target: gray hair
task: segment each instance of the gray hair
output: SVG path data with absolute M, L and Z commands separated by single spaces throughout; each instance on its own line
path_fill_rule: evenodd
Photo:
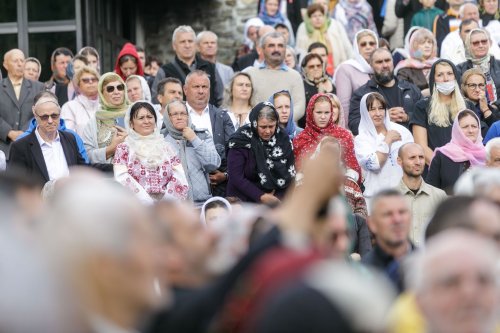
M 277 114 L 276 110 L 272 107 L 268 106 L 264 106 L 259 112 L 257 118 L 258 120 L 262 119 L 266 119 L 270 121 L 278 121 Z
M 170 111 L 170 106 L 175 104 L 179 104 L 183 106 L 186 110 L 187 112 L 187 107 L 185 102 L 184 101 L 174 100 L 170 102 L 165 106 L 165 110 L 168 116 Z
M 496 137 L 488 141 L 486 145 L 485 144 L 486 158 L 488 161 L 491 157 L 491 150 L 496 147 L 496 148 L 500 148 L 500 137 Z
M 209 87 L 210 85 L 210 75 L 205 72 L 201 70 L 197 69 L 190 72 L 186 77 L 185 81 L 185 85 L 188 85 L 189 81 L 190 81 L 191 77 L 196 76 L 201 76 L 205 77 L 208 81 Z
M 196 36 L 196 43 L 199 44 L 203 39 L 204 38 L 210 36 L 215 36 L 216 42 L 218 41 L 218 37 L 215 33 L 211 31 L 206 30 L 201 32 Z
M 182 26 L 178 26 L 174 31 L 172 37 L 172 42 L 175 42 L 178 35 L 178 34 L 183 33 L 192 33 L 194 37 L 195 36 L 196 36 L 195 32 L 192 28 L 191 26 L 185 25 L 180 25 Z
M 464 4 L 460 6 L 459 11 L 459 18 L 463 19 L 464 13 L 466 6 L 470 5 L 477 9 L 479 13 L 479 11 L 478 6 L 471 2 L 465 2 Z
M 260 43 L 261 48 L 264 48 L 266 42 L 268 38 L 282 38 L 283 40 L 284 45 L 286 45 L 286 40 L 283 34 L 279 32 L 273 31 L 274 32 L 270 32 L 261 37 L 260 40 L 259 45 Z
M 492 190 L 496 188 L 500 188 L 500 169 L 496 168 L 482 167 L 476 167 L 465 173 L 460 176 L 454 186 L 454 195 L 458 195 L 488 197 Z M 496 143 L 500 143 L 499 139 Z

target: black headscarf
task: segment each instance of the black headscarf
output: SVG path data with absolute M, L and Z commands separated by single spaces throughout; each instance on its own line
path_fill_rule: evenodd
M 436 66 L 440 64 L 445 63 L 449 65 L 452 69 L 455 77 L 455 79 L 457 82 L 458 86 L 460 86 L 461 78 L 455 64 L 450 61 L 446 59 L 438 59 L 432 66 L 429 75 L 429 86 L 430 94 L 432 95 L 434 90 L 435 80 L 434 75 L 435 77 Z
M 271 108 L 275 114 L 278 123 L 279 116 L 272 103 L 266 102 L 261 102 L 252 109 L 249 115 L 250 124 L 245 125 L 239 128 L 231 137 L 228 144 L 229 149 L 239 148 L 242 149 L 251 149 L 254 155 L 256 162 L 258 175 L 260 179 L 258 186 L 264 190 L 286 189 L 293 180 L 295 176 L 294 157 L 292 145 L 288 136 L 284 130 L 280 128 L 277 123 L 275 132 L 269 141 L 264 141 L 259 137 L 257 129 L 257 122 L 260 111 L 265 107 Z

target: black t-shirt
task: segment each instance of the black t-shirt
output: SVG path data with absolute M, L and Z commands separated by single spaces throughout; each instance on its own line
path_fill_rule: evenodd
M 380 93 L 383 95 L 388 105 L 388 109 L 392 108 L 393 107 L 399 107 L 397 106 L 403 107 L 402 91 L 401 91 L 398 86 L 396 82 L 392 87 L 384 87 L 380 85 L 379 86 Z
M 427 135 L 428 145 L 431 150 L 434 150 L 435 148 L 443 146 L 448 143 L 451 139 L 452 126 L 453 120 L 450 119 L 450 125 L 447 127 L 440 127 L 434 124 L 428 124 L 428 116 L 429 112 L 428 107 L 430 100 L 430 98 L 426 98 L 421 100 L 416 103 L 414 112 L 410 120 L 410 126 L 417 125 L 423 127 L 427 129 Z

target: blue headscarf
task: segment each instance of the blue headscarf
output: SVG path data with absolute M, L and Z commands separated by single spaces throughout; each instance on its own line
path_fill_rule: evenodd
M 281 94 L 284 93 L 288 95 L 290 99 L 290 114 L 286 127 L 285 126 L 285 131 L 288 135 L 290 139 L 293 139 L 296 135 L 302 131 L 302 129 L 295 124 L 293 116 L 293 102 L 292 97 L 289 91 L 287 90 L 282 90 L 273 94 L 268 100 L 268 101 L 274 105 L 274 99 L 277 94 Z
M 261 0 L 259 13 L 258 17 L 265 23 L 263 24 L 274 26 L 279 23 L 285 24 L 285 19 L 281 12 L 280 11 L 280 1 L 277 3 L 279 4 L 277 13 L 276 14 L 272 16 L 268 14 L 266 10 L 265 5 L 266 0 Z

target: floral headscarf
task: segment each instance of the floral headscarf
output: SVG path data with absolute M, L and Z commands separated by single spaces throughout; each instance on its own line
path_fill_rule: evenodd
M 343 155 L 343 160 L 347 168 L 353 169 L 358 175 L 358 181 L 361 181 L 361 169 L 354 154 L 354 149 L 353 136 L 349 131 L 334 124 L 332 116 L 330 118 L 326 127 L 320 128 L 314 121 L 314 108 L 317 100 L 322 97 L 330 104 L 330 108 L 333 109 L 332 100 L 325 94 L 316 94 L 310 100 L 306 110 L 306 126 L 304 130 L 296 136 L 293 142 L 296 163 L 299 170 L 300 170 L 302 160 L 308 157 L 314 152 L 322 138 L 326 136 L 330 136 L 336 138 L 341 144 L 344 156 Z
M 250 124 L 245 125 L 239 128 L 231 137 L 228 144 L 229 149 L 248 149 L 252 150 L 256 161 L 257 173 L 259 177 L 259 187 L 265 191 L 271 191 L 277 189 L 286 189 L 293 180 L 295 176 L 294 157 L 292 146 L 287 134 L 277 124 L 275 132 L 269 141 L 262 140 L 258 134 L 257 123 L 260 112 L 263 108 L 268 107 L 274 111 L 278 123 L 279 116 L 273 105 L 268 102 L 261 102 L 254 107 L 249 115 Z

